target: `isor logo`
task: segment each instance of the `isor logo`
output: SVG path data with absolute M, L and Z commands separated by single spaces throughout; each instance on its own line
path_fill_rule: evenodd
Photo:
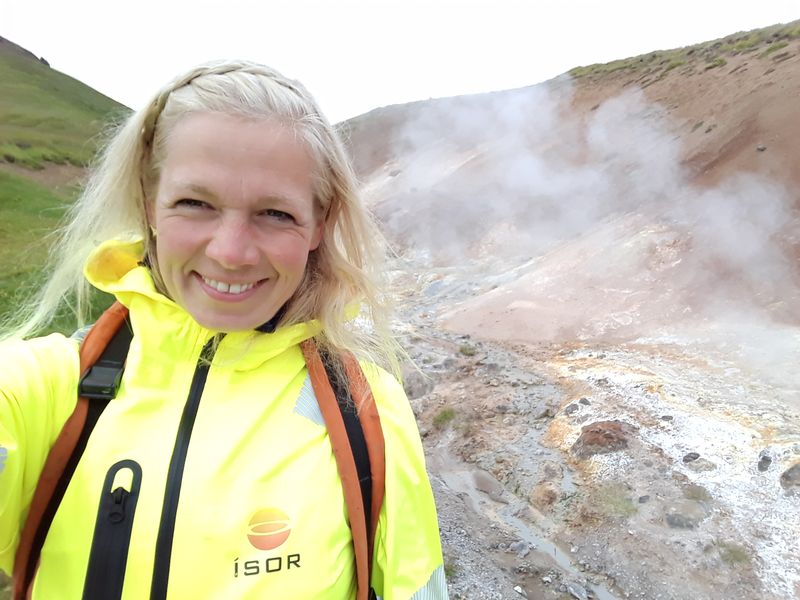
M 265 508 L 257 511 L 249 520 L 247 532 L 247 539 L 254 548 L 261 551 L 271 551 L 277 549 L 286 542 L 292 531 L 289 516 L 279 508 Z M 234 577 L 274 573 L 285 570 L 300 568 L 300 553 L 283 555 L 244 561 L 240 566 L 239 557 L 234 559 Z
M 250 520 L 249 524 L 248 539 L 253 546 L 260 550 L 271 550 L 276 548 L 283 544 L 288 538 L 291 532 L 291 529 L 288 516 L 281 510 L 277 508 L 268 508 L 257 511 Z

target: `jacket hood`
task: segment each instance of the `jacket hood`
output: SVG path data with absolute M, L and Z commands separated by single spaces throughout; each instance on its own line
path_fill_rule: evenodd
M 100 290 L 111 294 L 130 310 L 134 333 L 143 337 L 145 343 L 173 344 L 177 339 L 186 346 L 203 345 L 218 332 L 203 327 L 182 307 L 156 289 L 149 268 L 143 265 L 144 243 L 141 238 L 108 240 L 99 245 L 90 255 L 84 267 L 84 273 L 89 283 Z M 229 348 L 237 370 L 244 370 L 253 368 L 286 349 L 316 335 L 321 329 L 320 323 L 313 321 L 278 327 L 272 334 L 253 330 L 227 333 L 217 352 L 218 359 L 224 359 L 225 348 Z

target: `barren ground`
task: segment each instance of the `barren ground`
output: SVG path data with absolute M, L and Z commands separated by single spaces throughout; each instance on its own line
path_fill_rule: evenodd
M 800 354 L 798 271 L 800 140 L 800 39 L 770 51 L 773 40 L 710 64 L 706 49 L 597 74 L 518 91 L 380 109 L 350 124 L 353 151 L 373 205 L 399 252 L 393 280 L 405 295 L 399 326 L 423 377 L 409 369 L 406 385 L 422 430 L 439 510 L 452 598 L 489 598 L 800 599 L 800 380 L 795 373 Z

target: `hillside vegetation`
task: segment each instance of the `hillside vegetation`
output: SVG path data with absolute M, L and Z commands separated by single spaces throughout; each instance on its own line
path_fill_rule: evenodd
M 73 165 L 76 174 L 90 162 L 97 149 L 100 135 L 110 122 L 123 116 L 129 109 L 80 82 L 51 68 L 28 51 L 0 37 L 0 240 L 0 317 L 12 313 L 36 285 L 39 273 L 46 258 L 47 236 L 55 228 L 65 209 L 78 192 L 78 187 L 36 183 L 40 176 L 57 165 Z M 71 325 L 64 321 L 56 325 L 56 329 L 69 329 Z
M 786 49 L 791 41 L 800 37 L 800 22 L 795 22 L 777 25 L 761 29 L 736 33 L 720 39 L 671 50 L 655 51 L 643 55 L 613 61 L 609 63 L 575 67 L 568 72 L 571 76 L 577 78 L 605 75 L 616 72 L 637 73 L 645 77 L 638 82 L 643 87 L 666 76 L 671 70 L 678 69 L 687 73 L 724 67 L 731 57 L 749 54 L 760 59 L 768 58 L 779 61 L 789 57 L 790 53 Z
M 78 81 L 51 68 L 28 52 L 5 39 L 0 37 L 0 160 L 7 163 L 15 163 L 31 169 L 42 169 L 49 163 L 86 166 L 96 150 L 96 138 L 109 120 L 122 115 L 127 111 L 125 107 Z

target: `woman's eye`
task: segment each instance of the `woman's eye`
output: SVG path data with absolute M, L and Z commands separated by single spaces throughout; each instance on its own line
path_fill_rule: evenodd
M 207 203 L 203 201 L 192 199 L 179 199 L 175 204 L 176 207 L 197 208 L 206 208 L 210 206 Z
M 280 210 L 274 209 L 269 209 L 262 211 L 261 215 L 262 214 L 268 217 L 281 221 L 294 222 L 294 217 L 288 213 Z

